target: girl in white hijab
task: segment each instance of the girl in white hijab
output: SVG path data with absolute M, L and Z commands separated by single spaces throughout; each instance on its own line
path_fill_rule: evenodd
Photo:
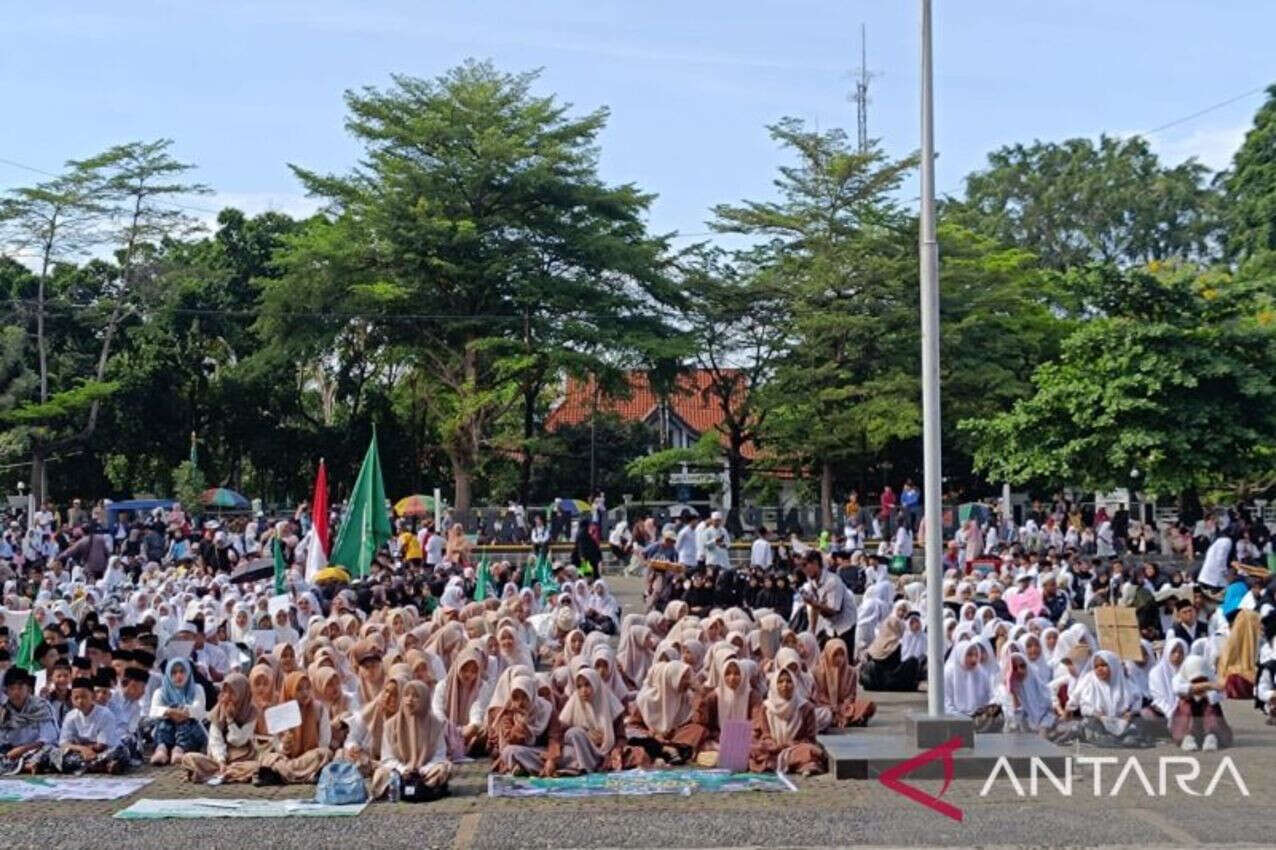
M 1204 657 L 1192 654 L 1185 659 L 1174 678 L 1174 690 L 1179 698 L 1170 722 L 1171 739 L 1187 752 L 1197 749 L 1210 750 L 1230 747 L 1233 740 L 1232 731 L 1224 718 L 1221 706 L 1222 696 L 1214 669 Z
M 877 627 L 891 612 L 891 602 L 893 595 L 893 586 L 889 580 L 884 579 L 877 581 L 868 591 L 858 607 L 855 640 L 858 653 L 862 653 L 863 649 L 872 643 Z
M 1148 677 L 1149 692 L 1152 700 L 1150 708 L 1157 713 L 1168 728 L 1168 723 L 1177 705 L 1177 695 L 1174 690 L 1174 680 L 1179 668 L 1188 654 L 1188 645 L 1182 638 L 1170 637 L 1165 642 L 1158 662 L 1151 670 Z
M 955 645 L 945 665 L 944 684 L 945 710 L 950 714 L 971 717 L 992 702 L 992 685 L 986 673 L 980 664 L 980 650 L 977 643 L 963 639 Z
M 1081 675 L 1070 690 L 1067 707 L 1079 711 L 1082 718 L 1097 721 L 1108 734 L 1120 737 L 1126 735 L 1131 729 L 1132 720 L 1138 715 L 1141 705 L 1136 693 L 1126 680 L 1121 660 L 1114 652 L 1101 650 L 1094 655 L 1091 670 Z
M 1052 728 L 1056 720 L 1053 702 L 1045 685 L 1032 670 L 1026 655 L 1016 649 L 1011 649 L 1006 655 L 1003 664 L 1003 671 L 994 697 L 1001 706 L 1006 722 L 1005 731 L 1025 731 L 1038 732 Z

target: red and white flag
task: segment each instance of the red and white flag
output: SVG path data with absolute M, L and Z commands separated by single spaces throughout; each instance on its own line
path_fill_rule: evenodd
M 311 515 L 315 536 L 319 543 L 325 558 L 330 550 L 328 489 L 325 463 L 321 457 L 317 473 L 311 505 Z

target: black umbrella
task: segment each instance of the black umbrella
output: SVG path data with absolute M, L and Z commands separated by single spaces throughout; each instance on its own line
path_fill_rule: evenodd
M 272 557 L 256 558 L 231 572 L 230 579 L 232 583 L 244 583 L 274 577 L 274 562 Z

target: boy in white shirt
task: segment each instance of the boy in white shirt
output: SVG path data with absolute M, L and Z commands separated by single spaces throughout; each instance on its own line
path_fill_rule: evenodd
M 141 731 L 142 710 L 149 684 L 150 676 L 147 670 L 136 667 L 129 667 L 125 670 L 119 686 L 113 693 L 107 705 L 116 719 L 118 733 L 122 744 L 129 751 L 131 763 L 135 765 L 141 764 L 143 739 Z
M 78 677 L 72 681 L 71 696 L 72 709 L 63 720 L 58 746 L 50 750 L 47 757 L 47 768 L 57 772 L 78 774 L 85 772 L 119 774 L 130 764 L 127 750 L 120 745 L 116 719 L 109 709 L 96 703 L 94 697 L 94 680 L 88 677 Z

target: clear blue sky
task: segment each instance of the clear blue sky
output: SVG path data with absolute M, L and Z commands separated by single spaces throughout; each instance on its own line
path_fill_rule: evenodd
M 545 69 L 539 86 L 586 110 L 607 104 L 613 115 L 602 141 L 604 177 L 657 192 L 651 226 L 660 231 L 701 232 L 710 204 L 766 195 L 780 157 L 762 127 L 786 113 L 854 132 L 854 105 L 847 100 L 859 54 L 859 24 L 867 23 L 871 82 L 870 133 L 901 156 L 917 147 L 917 4 L 908 0 L 789 0 L 770 2 L 711 0 L 608 2 L 604 0 L 424 0 L 163 2 L 159 0 L 5 2 L 0 77 L 7 120 L 0 122 L 0 157 L 49 170 L 118 142 L 167 136 L 219 195 L 196 204 L 303 212 L 311 208 L 284 164 L 292 162 L 323 170 L 345 170 L 358 152 L 343 129 L 343 89 L 387 82 L 392 71 L 432 77 L 468 57 L 490 58 L 505 70 Z M 1180 118 L 1247 90 L 1276 81 L 1276 5 L 1248 0 L 975 0 L 936 0 L 937 187 L 953 192 L 992 148 L 1011 142 L 1142 131 Z M 1213 168 L 1225 165 L 1263 98 L 1255 95 L 1155 135 L 1158 151 L 1176 161 L 1194 153 Z M 0 163 L 0 189 L 40 177 Z

